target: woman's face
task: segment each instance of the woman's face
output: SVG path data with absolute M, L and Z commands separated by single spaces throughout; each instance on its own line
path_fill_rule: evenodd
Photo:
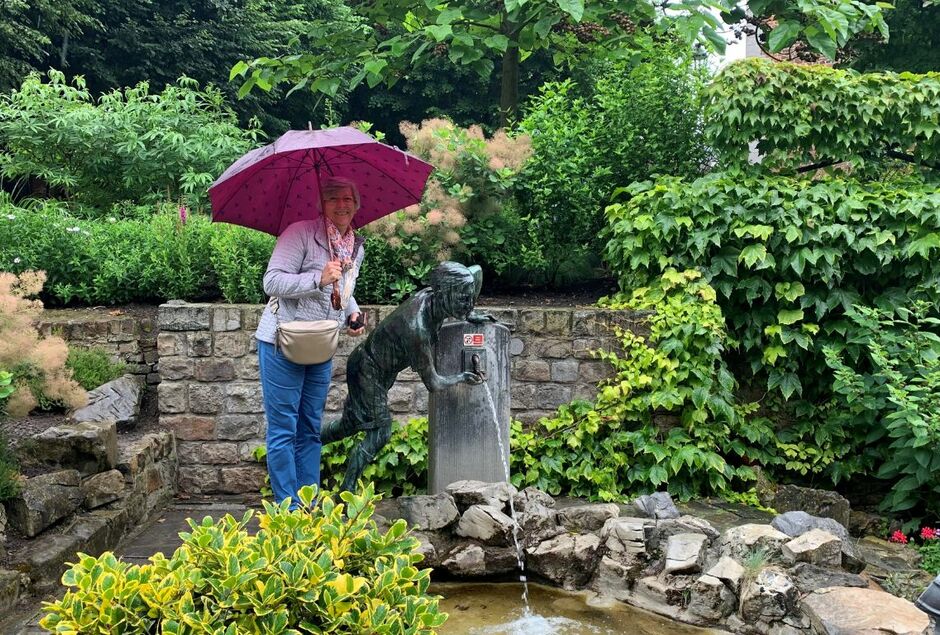
M 338 228 L 341 233 L 345 233 L 351 222 L 356 211 L 355 199 L 351 188 L 341 188 L 339 189 L 331 190 L 324 193 L 322 204 L 324 213 L 329 220 Z

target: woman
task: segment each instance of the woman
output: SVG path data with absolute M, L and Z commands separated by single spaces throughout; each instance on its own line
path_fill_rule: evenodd
M 359 324 L 360 312 L 352 293 L 363 257 L 363 239 L 352 230 L 351 222 L 360 205 L 359 192 L 351 180 L 330 176 L 320 183 L 322 217 L 292 224 L 279 236 L 263 280 L 264 292 L 273 299 L 264 310 L 255 335 L 258 342 L 259 365 L 267 427 L 266 437 L 268 470 L 276 503 L 291 497 L 291 508 L 297 508 L 297 491 L 303 485 L 319 485 L 321 448 L 320 430 L 322 415 L 332 375 L 332 359 L 321 364 L 299 365 L 291 362 L 274 346 L 277 323 L 295 320 L 314 320 L 333 319 L 356 328 L 347 328 L 346 333 L 354 337 L 361 335 L 365 327 Z M 276 298 L 277 315 L 271 311 Z

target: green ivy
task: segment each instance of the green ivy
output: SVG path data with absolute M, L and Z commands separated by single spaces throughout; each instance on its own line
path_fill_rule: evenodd
M 863 163 L 879 157 L 905 155 L 912 160 L 936 166 L 940 163 L 940 135 L 937 127 L 940 114 L 940 73 L 865 73 L 822 66 L 790 64 L 755 58 L 728 65 L 707 90 L 706 132 L 724 160 L 740 164 L 747 164 L 750 143 L 757 140 L 764 167 L 794 168 L 802 164 L 816 164 L 828 161 L 848 161 Z
M 607 262 L 619 273 L 622 289 L 654 280 L 669 268 L 698 268 L 715 289 L 745 367 L 782 396 L 828 394 L 831 377 L 821 351 L 825 346 L 847 341 L 854 356 L 859 350 L 852 321 L 846 319 L 846 311 L 856 303 L 888 308 L 908 306 L 917 298 L 939 299 L 940 285 L 940 193 L 937 189 L 916 180 L 885 183 L 838 179 L 809 180 L 732 171 L 714 173 L 692 181 L 671 177 L 635 184 L 626 190 L 633 198 L 608 207 Z
M 601 386 L 595 403 L 577 402 L 560 407 L 555 416 L 543 418 L 528 431 L 513 423 L 512 482 L 518 486 L 532 485 L 554 494 L 566 494 L 604 500 L 619 500 L 628 495 L 666 489 L 683 499 L 706 494 L 730 494 L 735 488 L 756 478 L 750 465 L 781 461 L 772 428 L 766 419 L 752 416 L 756 406 L 735 402 L 736 383 L 721 356 L 728 343 L 723 316 L 715 301 L 715 293 L 698 272 L 668 270 L 650 285 L 606 301 L 609 307 L 648 311 L 649 334 L 645 339 L 629 331 L 617 329 L 623 352 L 598 352 L 613 368 L 613 377 Z

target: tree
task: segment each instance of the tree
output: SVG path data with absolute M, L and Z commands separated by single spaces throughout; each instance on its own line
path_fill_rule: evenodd
M 725 42 L 719 31 L 724 23 L 734 24 L 747 17 L 734 0 L 695 0 L 650 2 L 643 0 L 457 0 L 435 3 L 430 0 L 377 0 L 355 6 L 357 22 L 338 25 L 318 20 L 307 35 L 320 51 L 241 61 L 232 69 L 231 78 L 241 77 L 241 96 L 257 87 L 265 91 L 283 83 L 293 83 L 292 91 L 306 88 L 333 96 L 342 87 L 355 87 L 364 81 L 371 87 L 384 82 L 390 85 L 405 77 L 411 67 L 419 66 L 436 52 L 446 51 L 450 61 L 471 67 L 482 76 L 487 77 L 494 71 L 494 57 L 499 57 L 501 85 L 499 109 L 504 121 L 517 111 L 519 66 L 537 50 L 549 49 L 556 64 L 573 64 L 587 55 L 627 56 L 635 36 L 645 37 L 649 30 L 671 29 L 687 42 L 698 41 L 712 49 L 723 50 Z M 779 23 L 762 22 L 774 46 L 802 40 L 811 48 L 830 57 L 855 34 L 876 31 L 888 35 L 882 14 L 883 3 L 869 4 L 860 0 L 804 0 L 795 4 L 778 0 L 754 0 L 752 20 L 773 15 Z
M 70 36 L 74 36 L 99 25 L 93 15 L 98 6 L 95 0 L 4 0 L 0 5 L 0 90 L 6 90 L 18 86 L 23 76 L 29 72 L 37 69 L 49 59 L 55 47 L 65 51 Z
M 893 36 L 886 42 L 870 39 L 862 39 L 850 49 L 851 57 L 849 64 L 854 68 L 861 71 L 893 70 L 899 72 L 905 71 L 923 73 L 940 70 L 940 3 L 929 0 L 896 0 L 894 9 L 888 13 L 886 20 Z

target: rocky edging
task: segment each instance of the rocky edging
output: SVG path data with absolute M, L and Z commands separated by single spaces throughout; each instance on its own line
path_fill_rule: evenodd
M 929 633 L 929 618 L 908 601 L 876 589 L 860 573 L 866 567 L 848 533 L 839 522 L 797 511 L 777 516 L 771 524 L 744 524 L 719 532 L 706 519 L 680 514 L 666 492 L 639 498 L 630 505 L 593 504 L 557 509 L 551 496 L 531 487 L 519 492 L 507 484 L 460 481 L 439 495 L 404 497 L 381 502 L 376 510 L 379 521 L 405 519 L 419 538 L 426 565 L 461 579 L 499 576 L 518 572 L 509 502 L 512 497 L 519 524 L 519 535 L 527 571 L 568 590 L 588 590 L 689 624 L 722 628 L 736 633 L 781 635 L 863 633 L 918 635 Z
M 0 568 L 0 614 L 6 613 L 24 596 L 53 588 L 78 551 L 95 555 L 115 548 L 124 536 L 166 506 L 175 493 L 177 462 L 175 439 L 171 433 L 150 434 L 131 440 L 119 440 L 115 420 L 70 423 L 47 429 L 21 446 L 20 452 L 26 461 L 52 470 L 26 480 L 19 495 L 0 506 L 0 554 L 7 568 Z M 7 554 L 6 534 L 10 529 L 20 538 Z

